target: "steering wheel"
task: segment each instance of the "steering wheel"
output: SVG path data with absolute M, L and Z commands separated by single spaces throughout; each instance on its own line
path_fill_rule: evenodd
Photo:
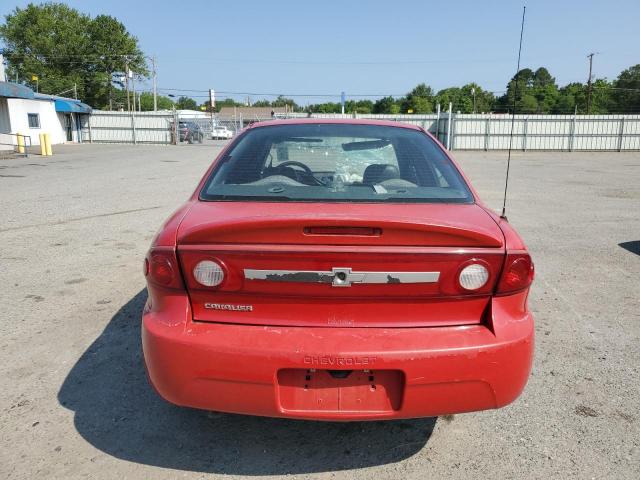
M 305 179 L 299 176 L 299 173 L 305 172 L 304 173 L 308 180 L 311 180 L 315 185 L 322 186 L 326 185 L 314 176 L 312 170 L 308 166 L 303 163 L 296 161 L 285 161 L 275 167 L 275 170 L 288 167 L 298 167 L 303 170 L 301 172 L 295 171 L 296 181 L 308 184 L 309 185 Z
M 308 166 L 301 162 L 296 161 L 292 161 L 288 160 L 290 161 L 285 161 L 281 163 L 274 168 L 278 169 L 288 167 L 292 167 L 294 166 L 299 167 L 304 170 L 307 174 L 313 177 L 313 173 L 312 171 Z

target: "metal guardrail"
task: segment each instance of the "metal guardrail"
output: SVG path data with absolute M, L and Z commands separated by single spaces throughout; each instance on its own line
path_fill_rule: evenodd
M 21 134 L 5 132 L 0 132 L 0 156 L 17 155 L 21 155 L 25 157 L 29 157 L 29 150 L 32 146 L 31 136 Z M 23 141 L 23 145 L 21 146 L 18 137 L 22 137 Z M 19 152 L 22 147 L 23 152 Z M 10 148 L 2 148 L 4 147 L 12 147 Z

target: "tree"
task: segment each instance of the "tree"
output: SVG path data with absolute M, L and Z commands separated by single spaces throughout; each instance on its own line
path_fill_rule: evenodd
M 430 87 L 423 83 L 421 83 L 414 88 L 401 102 L 402 107 L 401 108 L 402 113 L 409 113 L 410 111 L 417 114 L 424 113 L 431 113 L 433 110 L 433 91 Z
M 386 96 L 376 101 L 373 105 L 372 112 L 376 114 L 396 114 L 400 112 L 400 106 L 397 101 L 397 100 L 390 96 Z
M 140 94 L 140 103 L 142 111 L 153 111 L 153 94 L 149 92 L 144 92 Z M 157 95 L 157 106 L 158 110 L 171 110 L 174 106 L 174 102 L 169 98 L 165 96 Z
M 361 100 L 357 101 L 349 100 L 345 102 L 345 113 L 359 113 L 363 114 L 372 113 L 373 107 L 373 102 L 369 100 Z
M 557 114 L 570 114 L 575 112 L 582 113 L 586 113 L 586 87 L 584 84 L 577 82 L 573 82 L 559 89 L 557 101 L 552 110 L 552 113 Z
M 533 73 L 532 84 L 533 87 L 543 87 L 552 86 L 556 85 L 555 78 L 551 76 L 551 75 L 547 69 L 543 67 L 540 67 Z
M 615 84 L 605 79 L 597 79 L 592 82 L 592 92 L 590 112 L 592 114 L 624 113 L 637 112 L 640 104 L 636 104 L 636 109 L 631 105 L 631 110 L 623 104 L 619 105 L 614 96 L 614 92 L 619 92 L 619 90 L 613 90 Z
M 341 113 L 341 103 L 328 102 L 320 104 L 312 104 L 307 107 L 307 111 L 313 113 Z
M 100 105 L 108 105 L 112 100 L 112 77 L 115 72 L 125 72 L 127 67 L 138 75 L 145 77 L 149 74 L 144 56 L 138 47 L 136 38 L 130 35 L 123 24 L 113 17 L 105 15 L 99 15 L 92 20 L 89 25 L 90 49 L 94 61 L 91 69 L 95 76 L 87 81 L 93 83 L 91 90 L 95 99 L 94 103 Z
M 493 110 L 495 99 L 493 94 L 484 90 L 476 83 L 471 83 L 459 88 L 455 87 L 449 88 L 439 91 L 435 97 L 435 103 L 439 103 L 442 109 L 446 110 L 450 101 L 452 104 L 453 111 L 464 113 L 473 113 L 475 107 L 475 112 L 489 112 Z
M 254 102 L 253 105 L 255 107 L 270 107 L 272 106 L 270 101 L 265 99 L 264 99 Z
M 276 99 L 272 101 L 270 106 L 275 107 L 283 107 L 288 106 L 290 111 L 294 111 L 298 109 L 299 109 L 299 107 L 295 102 L 293 99 L 287 98 L 281 95 L 279 95 Z
M 497 106 L 498 110 L 511 112 L 515 101 L 516 113 L 549 113 L 553 110 L 558 98 L 558 88 L 554 79 L 546 68 L 541 67 L 534 71 L 528 68 L 521 69 L 516 76 L 512 78 L 507 87 L 507 93 L 497 101 Z
M 111 88 L 112 72 L 124 71 L 126 60 L 139 75 L 146 76 L 148 71 L 136 38 L 130 35 L 122 24 L 112 17 L 101 15 L 94 19 L 62 3 L 48 3 L 40 5 L 30 4 L 22 9 L 17 7 L 5 17 L 5 23 L 0 26 L 0 37 L 5 45 L 4 54 L 8 61 L 8 76 L 35 86 L 31 79 L 33 75 L 37 75 L 39 92 L 54 94 L 65 92 L 68 96 L 76 87 L 80 99 L 98 108 L 107 107 Z
M 184 96 L 180 96 L 177 101 L 175 105 L 176 109 L 181 110 L 195 110 L 198 108 L 197 104 L 195 100 L 189 97 Z
M 614 87 L 617 89 L 612 97 L 618 112 L 627 113 L 633 112 L 636 113 L 640 112 L 640 63 L 621 72 L 614 83 Z M 594 91 L 598 90 L 594 88 Z
M 539 67 L 533 74 L 531 89 L 532 89 L 532 95 L 536 100 L 536 113 L 551 113 L 558 100 L 559 93 L 557 84 L 547 69 L 543 67 Z

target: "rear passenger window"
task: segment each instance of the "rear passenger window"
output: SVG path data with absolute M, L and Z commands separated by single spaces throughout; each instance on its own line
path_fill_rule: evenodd
M 284 123 L 250 129 L 239 138 L 225 154 L 208 180 L 200 198 L 206 200 L 307 201 L 340 202 L 409 202 L 470 203 L 474 200 L 464 180 L 442 149 L 431 137 L 415 129 L 384 125 L 335 123 L 311 123 L 289 124 Z

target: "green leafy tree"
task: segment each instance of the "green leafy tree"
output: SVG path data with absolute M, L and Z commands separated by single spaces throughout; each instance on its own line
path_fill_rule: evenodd
M 345 113 L 358 113 L 365 114 L 372 113 L 373 107 L 373 102 L 369 100 L 361 100 L 357 101 L 349 100 L 345 102 Z
M 555 78 L 551 76 L 550 72 L 544 67 L 540 67 L 533 73 L 532 82 L 531 81 L 533 87 L 544 87 L 556 85 Z
M 177 99 L 175 106 L 177 110 L 197 110 L 198 108 L 197 104 L 195 100 L 189 97 L 183 96 L 182 96 Z
M 114 73 L 119 72 L 125 73 L 127 67 L 139 76 L 147 77 L 149 73 L 144 56 L 139 48 L 137 39 L 128 33 L 124 25 L 113 17 L 105 15 L 99 15 L 90 22 L 88 31 L 90 42 L 91 73 L 88 77 L 89 89 L 95 99 L 93 104 L 106 105 L 112 102 L 113 89 L 112 80 Z
M 307 107 L 307 111 L 313 113 L 341 113 L 341 104 L 333 102 L 327 102 L 320 104 L 312 104 Z
M 531 86 L 532 94 L 536 100 L 536 113 L 551 113 L 558 100 L 559 92 L 555 79 L 546 68 L 540 67 L 534 72 Z
M 400 106 L 397 100 L 391 96 L 387 96 L 380 99 L 376 101 L 373 105 L 372 112 L 378 114 L 396 114 L 400 112 Z
M 573 82 L 559 89 L 557 101 L 552 110 L 552 113 L 557 114 L 570 114 L 575 112 L 582 113 L 586 113 L 586 87 L 584 84 L 577 82 Z
M 123 72 L 127 62 L 136 73 L 143 76 L 148 74 L 144 57 L 135 38 L 129 34 L 124 26 L 112 17 L 101 15 L 94 19 L 62 3 L 47 3 L 40 5 L 29 4 L 26 8 L 16 8 L 5 16 L 5 22 L 0 27 L 0 37 L 4 44 L 4 54 L 8 61 L 8 76 L 35 87 L 32 76 L 38 76 L 38 87 L 40 92 L 54 94 L 65 92 L 68 96 L 76 87 L 79 98 L 97 108 L 108 106 L 111 90 L 112 73 Z
M 605 79 L 597 79 L 592 82 L 592 91 L 590 113 L 593 114 L 626 113 L 635 112 L 639 111 L 632 106 L 631 105 L 631 110 L 625 108 L 616 101 L 615 94 L 618 90 L 614 90 L 615 84 Z M 636 106 L 640 107 L 640 103 Z
M 153 94 L 149 92 L 144 92 L 140 94 L 140 103 L 142 111 L 153 111 Z M 158 110 L 171 110 L 174 106 L 174 102 L 169 98 L 165 96 L 159 95 L 157 97 L 157 106 Z
M 492 111 L 495 102 L 495 98 L 493 94 L 484 90 L 477 83 L 471 83 L 459 88 L 455 87 L 449 88 L 439 91 L 435 97 L 435 103 L 439 103 L 442 109 L 446 110 L 451 101 L 453 111 L 464 113 L 468 113 L 479 112 L 487 112 Z
M 445 111 L 449 106 L 450 101 L 454 112 L 468 113 L 479 112 L 490 112 L 493 108 L 495 102 L 495 98 L 492 93 L 482 89 L 477 83 L 470 83 L 459 88 L 457 87 L 447 88 L 439 91 L 435 98 L 435 103 L 439 103 L 441 108 Z
M 427 113 L 431 113 L 433 110 L 433 98 L 434 96 L 433 91 L 430 87 L 423 83 L 421 83 L 414 88 L 401 102 L 401 109 L 402 113 L 407 113 L 411 111 L 416 114 Z
M 640 112 L 640 63 L 621 72 L 615 81 L 613 85 L 616 89 L 611 97 L 612 97 L 613 108 L 622 113 L 636 113 Z
M 299 109 L 299 107 L 295 102 L 293 99 L 287 98 L 281 95 L 279 95 L 276 99 L 271 102 L 271 106 L 274 107 L 283 107 L 288 106 L 291 111 L 294 111 Z
M 263 100 L 259 100 L 253 103 L 253 106 L 258 107 L 271 107 L 272 105 L 270 101 L 265 99 L 261 99 Z

